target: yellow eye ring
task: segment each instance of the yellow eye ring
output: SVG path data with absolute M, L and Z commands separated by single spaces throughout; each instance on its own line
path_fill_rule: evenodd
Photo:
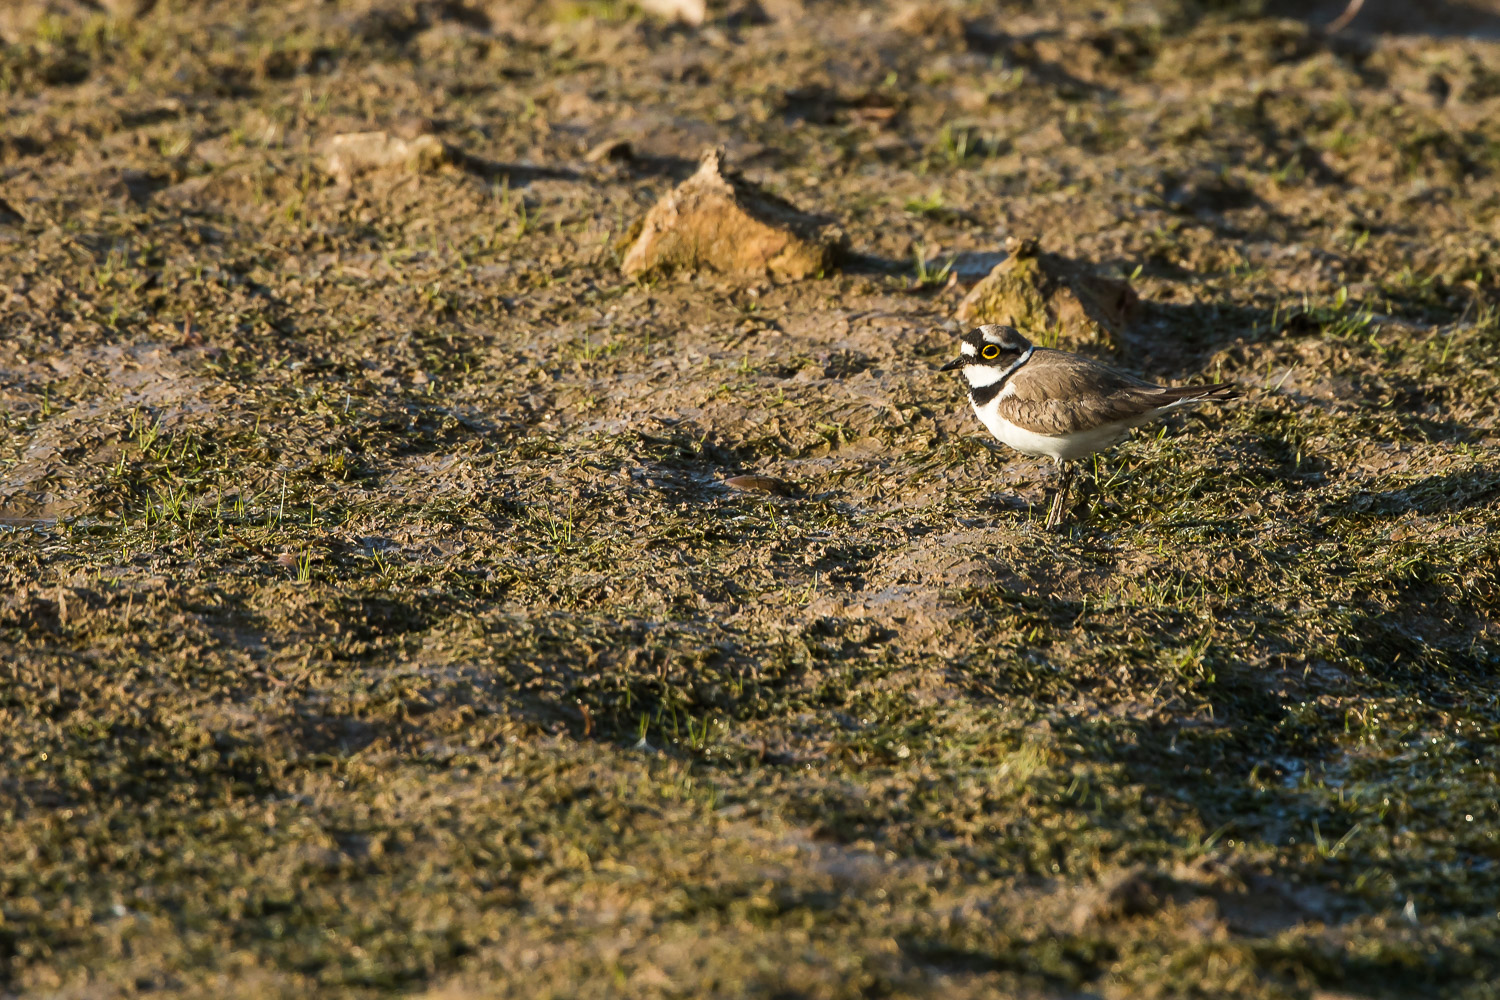
M 989 360 L 996 358 L 1000 352 L 1000 348 L 992 343 L 984 346 L 981 353 L 983 358 Z

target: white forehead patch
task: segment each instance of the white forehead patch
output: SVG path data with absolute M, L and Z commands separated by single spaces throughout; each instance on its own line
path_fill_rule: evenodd
M 972 356 L 977 353 L 976 348 L 971 344 L 967 342 L 963 342 L 960 347 L 961 353 L 966 356 Z
M 987 342 L 1002 346 L 1006 343 L 1003 333 L 1003 328 L 991 325 L 980 326 L 980 331 Z

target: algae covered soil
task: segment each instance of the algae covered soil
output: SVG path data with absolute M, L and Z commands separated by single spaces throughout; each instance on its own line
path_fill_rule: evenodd
M 1500 264 L 1500 10 L 1473 3 L 1369 4 L 1348 29 L 1321 32 L 1343 5 L 1102 2 L 887 5 L 797 0 L 713 8 L 701 28 L 669 25 L 622 3 L 187 2 L 88 4 L 7 4 L 0 33 L 0 995 L 575 997 L 1495 997 L 1500 976 L 1500 679 L 1496 272 Z M 952 355 L 964 263 L 1010 236 L 1134 282 L 1140 313 L 1100 355 L 1152 378 L 1235 380 L 1243 399 L 1170 419 L 1100 459 L 1063 535 L 1037 530 L 1047 467 L 992 445 L 939 365 Z M 704 273 L 626 280 L 618 270 L 620 237 L 715 144 L 752 183 L 842 226 L 849 249 L 840 267 L 800 283 L 739 283 Z M 321 148 L 335 134 L 376 129 L 440 136 L 450 162 L 330 179 Z M 785 481 L 778 494 L 725 488 L 744 473 Z

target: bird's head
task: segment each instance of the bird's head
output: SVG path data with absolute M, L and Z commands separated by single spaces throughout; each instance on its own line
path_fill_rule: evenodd
M 969 332 L 960 341 L 960 356 L 940 367 L 940 372 L 961 369 L 972 387 L 993 383 L 1004 372 L 1017 362 L 1032 346 L 1031 342 L 1013 327 L 1001 325 L 982 325 Z

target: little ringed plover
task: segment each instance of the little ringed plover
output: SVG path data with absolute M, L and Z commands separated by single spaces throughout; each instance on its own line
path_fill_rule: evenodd
M 1048 531 L 1062 524 L 1065 499 L 1076 470 L 1072 462 L 1114 445 L 1135 428 L 1170 410 L 1193 403 L 1232 399 L 1238 394 L 1231 382 L 1168 387 L 1148 382 L 1094 360 L 1062 351 L 1037 347 L 1011 326 L 983 325 L 962 337 L 959 357 L 941 367 L 941 371 L 961 369 L 969 385 L 969 398 L 981 422 L 1004 444 L 1027 455 L 1049 457 L 1059 466 L 1060 476 L 1045 526 Z

